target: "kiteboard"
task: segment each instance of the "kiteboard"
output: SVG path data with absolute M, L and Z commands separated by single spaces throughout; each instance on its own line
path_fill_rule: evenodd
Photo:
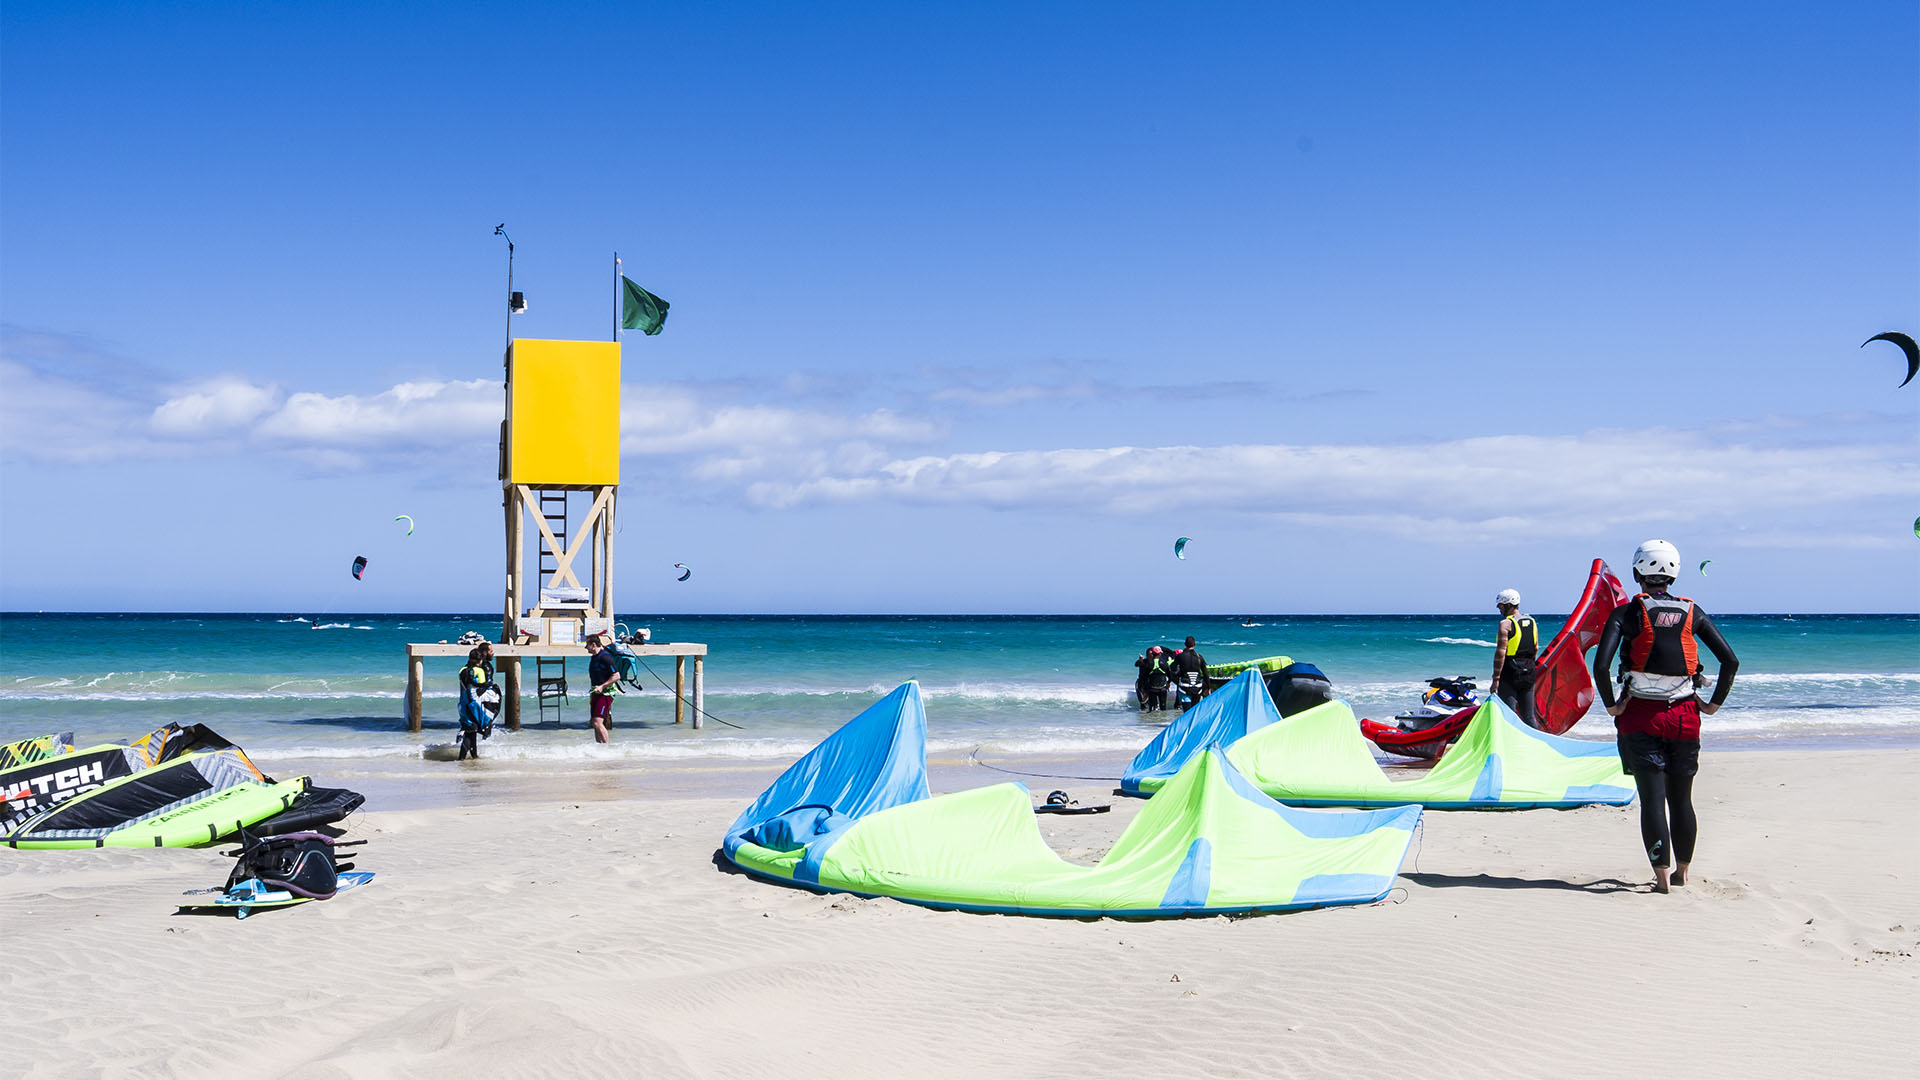
M 503 702 L 503 695 L 497 683 L 491 682 L 475 693 L 474 700 L 479 703 L 488 716 L 489 725 L 498 721 Z M 457 738 L 455 742 L 430 744 L 423 748 L 422 755 L 425 760 L 438 761 L 460 761 L 460 742 Z M 475 756 L 477 757 L 477 740 Z
M 244 919 L 255 910 L 291 906 L 309 902 L 315 898 L 299 896 L 284 890 L 267 890 L 251 887 L 258 884 L 257 878 L 250 880 L 208 901 L 180 905 L 179 911 L 203 913 L 232 910 L 237 918 Z M 372 882 L 374 872 L 356 872 L 338 873 L 335 898 L 356 887 Z

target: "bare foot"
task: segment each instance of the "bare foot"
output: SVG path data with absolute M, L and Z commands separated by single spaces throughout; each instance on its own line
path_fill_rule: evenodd
M 1655 878 L 1652 891 L 1662 894 L 1670 893 L 1669 883 L 1670 877 L 1668 867 L 1653 867 Z
M 1688 875 L 1689 863 L 1677 863 L 1670 876 L 1670 881 L 1672 886 L 1684 886 Z

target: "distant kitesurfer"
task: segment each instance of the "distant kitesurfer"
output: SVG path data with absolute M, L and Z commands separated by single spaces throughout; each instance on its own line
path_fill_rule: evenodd
M 1598 697 L 1616 724 L 1622 768 L 1634 777 L 1639 796 L 1641 834 L 1655 877 L 1654 891 L 1666 894 L 1671 885 L 1685 885 L 1697 837 L 1697 823 L 1690 794 L 1698 767 L 1700 716 L 1714 714 L 1727 698 L 1738 666 L 1737 659 L 1706 613 L 1690 599 L 1668 594 L 1682 564 L 1676 548 L 1665 540 L 1647 540 L 1634 552 L 1633 575 L 1644 591 L 1610 613 L 1594 652 L 1593 671 Z M 1702 681 L 1695 638 L 1706 644 L 1720 664 L 1711 700 L 1702 704 L 1697 695 Z M 1625 694 L 1617 703 L 1608 669 L 1616 651 L 1621 652 Z
M 1533 619 L 1519 610 L 1520 594 L 1511 588 L 1501 590 L 1496 597 L 1496 604 L 1501 616 L 1497 632 L 1495 661 L 1489 689 L 1508 705 L 1523 723 L 1535 728 L 1533 693 L 1536 675 L 1537 627 Z
M 477 756 L 477 738 L 490 738 L 492 718 L 478 698 L 480 693 L 493 684 L 494 676 L 491 644 L 483 642 L 469 651 L 466 665 L 461 669 L 458 717 L 461 731 L 458 760 Z
M 1189 702 L 1196 703 L 1206 695 L 1205 667 L 1206 663 L 1203 656 L 1196 649 L 1196 639 L 1192 636 L 1187 636 L 1182 650 L 1174 655 L 1175 679 L 1178 690 Z
M 597 633 L 586 638 L 586 648 L 592 658 L 589 665 L 589 680 L 592 687 L 590 694 L 590 720 L 597 743 L 610 743 L 611 713 L 615 689 L 620 679 L 620 668 L 615 654 L 605 646 L 603 637 Z

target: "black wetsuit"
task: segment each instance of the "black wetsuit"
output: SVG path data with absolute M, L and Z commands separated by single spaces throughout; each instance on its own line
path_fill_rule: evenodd
M 1142 710 L 1166 710 L 1172 665 L 1165 653 L 1156 655 L 1148 654 L 1135 662 L 1141 673 L 1137 683 L 1138 693 Z
M 1627 711 L 1615 719 L 1618 746 L 1623 769 L 1633 775 L 1640 800 L 1640 828 L 1651 864 L 1658 867 L 1670 866 L 1669 857 L 1681 863 L 1691 862 L 1697 838 L 1697 821 L 1690 793 L 1698 769 L 1699 721 L 1697 697 L 1661 703 L 1643 698 L 1630 699 Z M 1616 703 L 1611 667 L 1615 654 L 1643 632 L 1638 597 L 1616 608 L 1609 616 L 1595 649 L 1592 668 L 1596 691 L 1604 707 L 1611 709 Z M 1719 668 L 1711 702 L 1716 708 L 1727 699 L 1739 661 L 1703 609 L 1692 606 L 1691 633 L 1715 655 Z M 1684 646 L 1677 634 L 1658 630 L 1644 666 L 1651 674 L 1687 675 Z
M 1518 640 L 1516 651 L 1505 656 L 1498 672 L 1497 695 L 1528 727 L 1537 727 L 1534 716 L 1534 689 L 1536 676 L 1537 638 L 1537 625 L 1529 615 L 1518 612 L 1504 620 L 1515 624 L 1508 641 Z
M 1193 703 L 1205 695 L 1205 659 L 1195 648 L 1188 647 L 1174 657 L 1175 681 L 1180 693 Z

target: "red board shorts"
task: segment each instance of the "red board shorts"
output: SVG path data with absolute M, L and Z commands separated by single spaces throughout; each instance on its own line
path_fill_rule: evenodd
M 1662 773 L 1680 777 L 1692 777 L 1698 772 L 1700 717 L 1697 700 L 1690 698 L 1669 702 L 1629 697 L 1626 709 L 1615 721 L 1618 734 L 1617 745 L 1623 770 L 1631 775 Z
M 612 695 L 592 694 L 590 698 L 590 716 L 594 719 L 610 721 L 613 702 Z

